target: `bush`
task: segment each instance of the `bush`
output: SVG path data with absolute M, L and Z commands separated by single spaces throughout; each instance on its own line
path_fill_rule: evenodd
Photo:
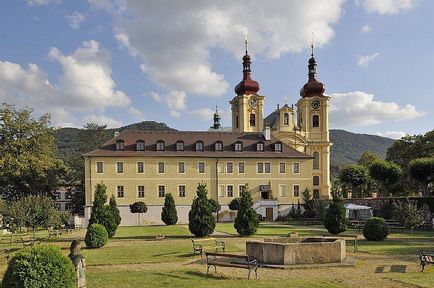
M 239 206 L 240 198 L 234 198 L 229 204 L 228 206 L 230 210 L 234 210 L 232 211 L 238 210 Z
M 241 193 L 238 210 L 237 217 L 236 215 L 234 226 L 237 231 L 239 235 L 246 236 L 251 235 L 255 233 L 259 225 L 259 218 L 257 212 L 253 208 L 253 203 L 251 195 L 247 184 Z
M 332 193 L 333 199 L 328 208 L 325 214 L 324 223 L 325 228 L 332 234 L 338 234 L 343 232 L 347 230 L 346 210 L 343 204 L 341 197 L 336 193 Z
M 178 220 L 177 211 L 175 206 L 175 202 L 173 196 L 169 193 L 165 195 L 165 199 L 164 204 L 162 211 L 161 216 L 162 221 L 167 225 L 172 225 L 176 224 Z
M 388 227 L 384 219 L 382 218 L 377 217 L 373 217 L 373 218 L 368 219 L 365 225 L 364 224 L 363 233 L 364 237 L 368 240 L 375 241 L 379 241 L 383 240 L 388 237 L 389 232 Z
M 108 233 L 104 226 L 100 224 L 93 224 L 88 227 L 85 239 L 86 246 L 89 248 L 98 248 L 102 247 L 106 245 L 108 240 Z
M 4 275 L 2 285 L 3 288 L 16 288 L 27 287 L 31 288 L 48 287 L 59 287 L 72 288 L 76 287 L 76 274 L 75 269 L 71 261 L 61 253 L 59 248 L 52 246 L 36 246 L 26 248 L 19 251 L 13 256 Z
M 213 213 L 217 213 L 221 210 L 221 206 L 218 202 L 217 200 L 213 199 L 209 199 L 209 204 L 211 205 L 211 209 Z
M 191 208 L 189 212 L 189 231 L 197 237 L 202 237 L 207 236 L 213 233 L 215 228 L 215 220 L 212 214 L 212 208 L 208 199 L 207 198 L 207 193 L 206 184 L 198 184 L 197 191 L 197 195 L 194 199 Z

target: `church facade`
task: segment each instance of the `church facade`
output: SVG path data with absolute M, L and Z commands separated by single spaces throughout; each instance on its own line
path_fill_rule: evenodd
M 85 163 L 85 223 L 89 218 L 96 185 L 103 182 L 106 186 L 108 195 L 114 194 L 123 219 L 121 225 L 131 225 L 161 223 L 161 213 L 165 195 L 170 192 L 176 201 L 179 223 L 187 223 L 189 210 L 199 183 L 205 183 L 208 191 L 208 196 L 216 200 L 222 207 L 217 216 L 220 221 L 233 220 L 236 214 L 228 208 L 228 204 L 239 195 L 247 184 L 251 192 L 255 210 L 266 220 L 273 220 L 279 215 L 286 215 L 293 205 L 302 202 L 302 194 L 305 189 L 309 189 L 314 198 L 330 198 L 330 146 L 328 120 L 329 97 L 324 94 L 324 85 L 316 80 L 316 62 L 313 52 L 309 61 L 309 79 L 300 92 L 300 98 L 296 104 L 279 106 L 268 116 L 264 117 L 265 96 L 259 94 L 259 84 L 251 78 L 251 59 L 247 51 L 243 58 L 243 79 L 235 88 L 235 96 L 229 101 L 232 113 L 232 129 L 222 129 L 220 125 L 220 117 L 217 112 L 214 116 L 214 124 L 209 131 L 124 131 L 119 134 L 96 150 L 84 155 Z M 130 213 L 129 205 L 137 201 L 144 201 L 149 209 L 139 224 L 137 215 Z

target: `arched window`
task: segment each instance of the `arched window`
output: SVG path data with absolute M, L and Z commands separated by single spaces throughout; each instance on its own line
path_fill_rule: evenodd
M 198 151 L 204 151 L 204 145 L 203 141 L 197 141 L 195 145 L 195 150 Z
M 243 151 L 243 146 L 242 142 L 238 141 L 237 142 L 236 141 L 234 145 L 234 149 L 236 152 L 240 152 Z
M 251 113 L 250 116 L 249 120 L 250 118 L 249 124 L 250 122 L 250 126 L 256 126 L 256 118 L 254 113 Z
M 159 140 L 158 142 L 157 140 L 157 149 L 155 150 L 160 151 L 164 151 L 165 149 L 165 142 L 163 140 Z
M 184 151 L 184 142 L 182 140 L 178 140 L 176 143 L 176 151 Z
M 313 160 L 313 169 L 320 169 L 320 161 L 319 154 L 318 152 L 314 152 L 313 155 L 314 159 Z
M 123 140 L 117 140 L 116 143 L 116 150 L 125 150 L 125 144 Z
M 215 151 L 223 151 L 223 142 L 219 141 L 215 142 Z
M 289 115 L 290 114 L 286 113 L 284 115 L 284 126 L 289 126 Z
M 264 150 L 264 142 L 258 142 L 257 145 L 257 151 L 259 152 L 263 152 Z
M 136 143 L 136 150 L 139 151 L 144 151 L 145 149 L 145 142 L 142 140 L 138 140 Z
M 313 185 L 316 186 L 320 185 L 320 181 L 319 176 L 313 176 Z
M 312 118 L 312 126 L 315 127 L 319 127 L 319 115 L 313 115 Z

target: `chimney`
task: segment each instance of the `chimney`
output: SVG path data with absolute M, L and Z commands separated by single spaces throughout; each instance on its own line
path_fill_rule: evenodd
M 120 133 L 117 131 L 114 132 L 114 137 L 117 137 Z
M 263 135 L 266 141 L 270 141 L 271 139 L 271 130 L 269 126 L 266 126 L 264 132 L 263 130 Z

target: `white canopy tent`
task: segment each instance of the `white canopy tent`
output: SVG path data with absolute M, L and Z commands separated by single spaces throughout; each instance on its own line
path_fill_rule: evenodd
M 346 215 L 348 219 L 353 220 L 365 220 L 370 218 L 373 217 L 373 211 L 372 207 L 359 205 L 350 203 L 346 203 L 348 204 L 344 204 L 344 206 L 346 210 Z

